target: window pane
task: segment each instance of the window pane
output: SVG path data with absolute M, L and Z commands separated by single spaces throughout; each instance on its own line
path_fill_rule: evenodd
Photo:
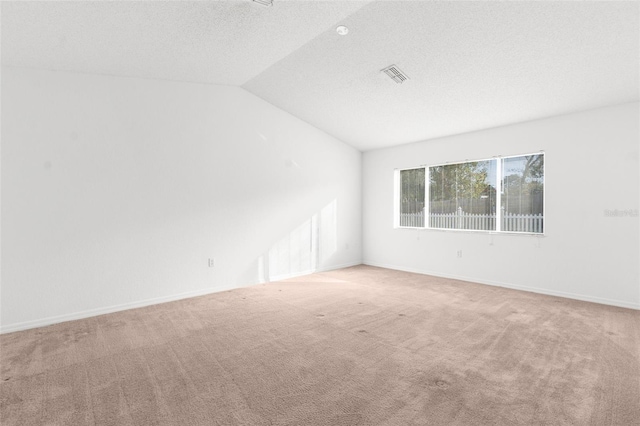
M 429 167 L 429 225 L 433 228 L 483 230 L 496 230 L 496 191 L 495 187 L 496 177 L 496 161 L 491 159 L 486 161 L 471 162 Z
M 425 168 L 405 170 L 400 171 L 400 206 L 399 225 L 407 227 L 424 227 L 425 188 Z
M 538 154 L 502 159 L 502 192 L 501 196 L 502 216 L 502 231 L 513 232 L 543 233 L 544 167 L 544 154 Z

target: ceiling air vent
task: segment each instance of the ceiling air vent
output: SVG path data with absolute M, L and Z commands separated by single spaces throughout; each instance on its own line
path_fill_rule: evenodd
M 273 0 L 252 0 L 252 1 L 262 5 L 265 6 L 272 6 L 273 4 Z
M 399 84 L 401 84 L 410 78 L 395 65 L 392 65 L 388 67 L 381 70 L 381 72 L 383 72 L 388 76 L 395 82 Z

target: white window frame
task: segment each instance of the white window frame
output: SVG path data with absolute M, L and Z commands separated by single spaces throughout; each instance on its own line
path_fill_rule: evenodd
M 417 165 L 419 166 L 395 169 L 394 170 L 394 212 L 393 216 L 394 222 L 394 228 L 403 229 L 425 229 L 427 221 L 428 186 L 426 183 L 428 168 L 426 165 Z M 400 207 L 401 185 L 401 171 L 415 170 L 418 169 L 425 169 L 425 206 L 423 209 L 425 226 L 421 227 L 415 226 L 406 226 L 400 225 Z
M 393 226 L 397 229 L 411 229 L 430 230 L 450 232 L 464 232 L 496 234 L 512 234 L 538 236 L 544 236 L 547 228 L 545 225 L 546 213 L 546 157 L 545 153 L 542 149 L 541 151 L 522 154 L 517 154 L 505 156 L 496 156 L 489 158 L 441 163 L 420 165 L 412 167 L 394 169 L 394 203 Z M 496 180 L 495 184 L 496 192 L 496 230 L 437 228 L 430 226 L 430 197 L 429 188 L 430 168 L 434 167 L 445 166 L 475 162 L 481 162 L 485 161 L 496 161 Z M 532 155 L 544 155 L 543 172 L 543 210 L 542 214 L 543 220 L 543 232 L 513 231 L 503 231 L 502 229 L 502 164 L 505 159 L 529 156 Z M 402 171 L 420 169 L 425 169 L 425 192 L 424 227 L 408 226 L 404 226 L 400 225 L 400 200 L 401 186 L 400 176 Z
M 494 157 L 498 160 L 497 165 L 496 176 L 499 177 L 497 182 L 498 186 L 497 188 L 500 192 L 500 197 L 497 197 L 496 204 L 496 209 L 502 210 L 502 160 L 511 158 L 522 157 L 533 155 L 541 155 L 544 157 L 543 166 L 543 203 L 542 214 L 543 226 L 542 224 L 543 232 L 505 231 L 501 230 L 502 220 L 501 216 L 498 221 L 498 214 L 496 213 L 497 216 L 496 233 L 505 234 L 527 235 L 536 236 L 544 236 L 547 228 L 546 225 L 546 183 L 547 179 L 546 172 L 546 155 L 544 150 L 540 151 L 506 156 L 500 156 Z

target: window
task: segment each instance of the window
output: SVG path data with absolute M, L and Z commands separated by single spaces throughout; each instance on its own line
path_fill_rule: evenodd
M 496 166 L 495 159 L 486 161 L 470 162 L 429 167 L 429 226 L 433 228 L 483 230 L 496 230 L 496 190 L 495 186 Z
M 544 153 L 423 167 L 398 171 L 397 204 L 397 226 L 439 229 L 472 230 L 499 232 L 542 233 L 544 217 Z
M 399 226 L 406 227 L 424 227 L 425 188 L 425 168 L 416 168 L 418 169 L 400 170 L 400 177 L 399 206 L 400 211 L 399 220 Z
M 501 230 L 511 232 L 543 233 L 543 218 L 544 170 L 544 154 L 537 154 L 517 157 L 513 157 L 501 159 Z

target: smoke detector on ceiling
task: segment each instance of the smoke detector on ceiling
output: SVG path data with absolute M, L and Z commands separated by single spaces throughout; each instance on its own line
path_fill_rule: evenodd
M 341 25 L 342 26 L 338 26 L 336 29 L 337 34 L 342 35 L 342 36 L 347 35 L 349 31 L 348 27 Z
M 380 71 L 384 73 L 388 76 L 395 82 L 399 84 L 401 84 L 410 78 L 395 65 L 391 65 L 391 66 L 385 68 Z
M 252 1 L 262 5 L 265 6 L 272 6 L 273 4 L 273 0 L 252 0 Z

